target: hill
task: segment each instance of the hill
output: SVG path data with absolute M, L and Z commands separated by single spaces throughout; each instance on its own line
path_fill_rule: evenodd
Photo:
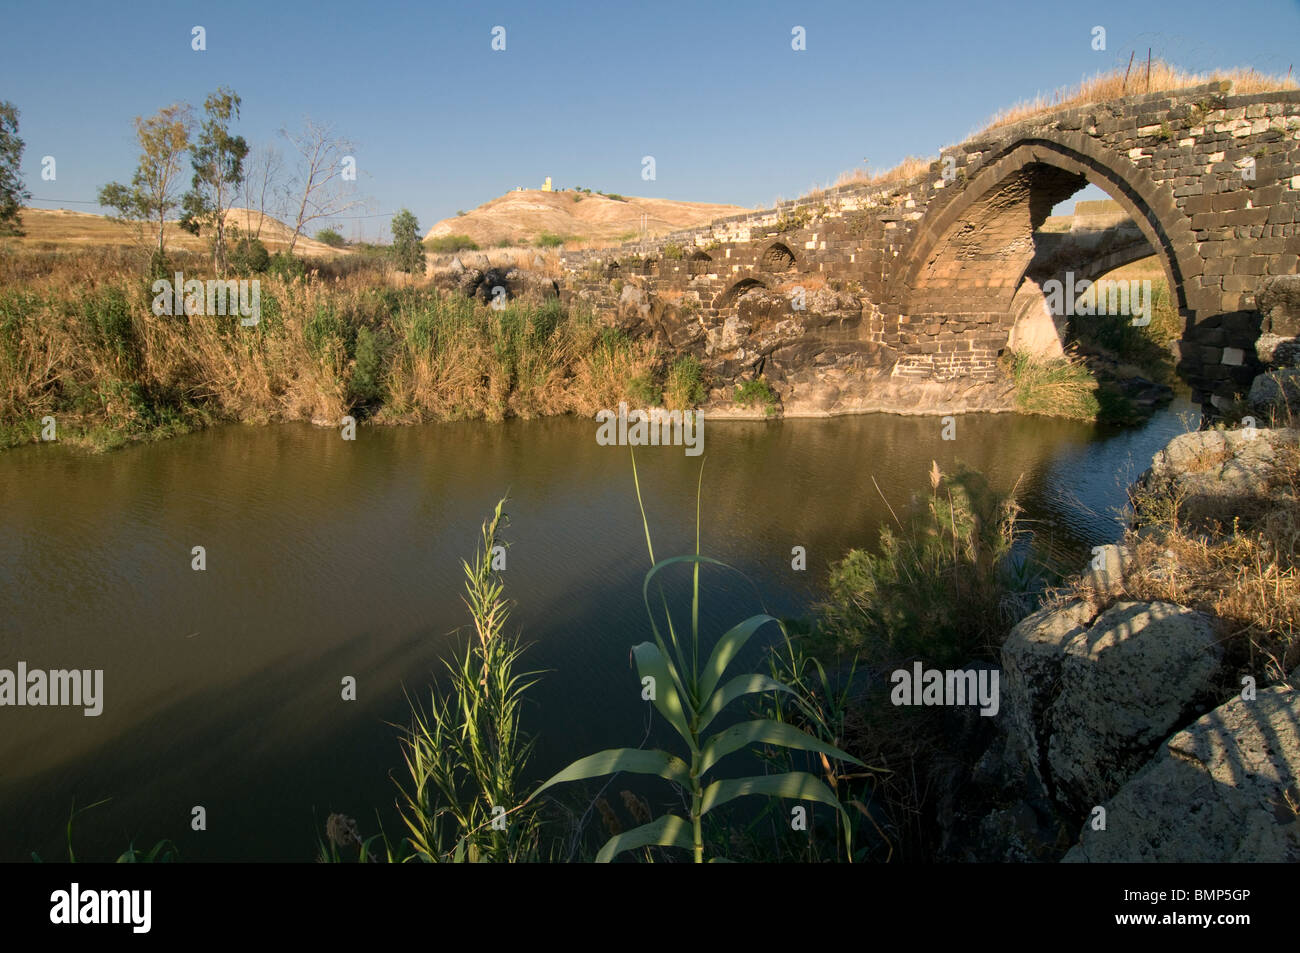
M 46 245 L 87 247 L 133 245 L 140 239 L 136 225 L 117 223 L 102 215 L 63 209 L 24 208 L 21 213 L 24 236 L 9 240 L 31 248 Z M 272 253 L 287 247 L 293 230 L 271 216 L 265 216 L 259 238 Z M 169 221 L 166 236 L 167 247 L 204 251 L 208 248 L 206 235 L 196 237 L 181 230 L 177 222 Z M 228 212 L 226 221 L 251 234 L 257 231 L 259 212 L 235 207 Z M 345 253 L 304 236 L 295 245 L 295 254 L 325 257 Z M 145 243 L 152 243 L 152 233 L 146 229 Z
M 529 245 L 544 233 L 561 236 L 568 240 L 605 244 L 630 240 L 641 234 L 643 219 L 651 236 L 708 223 L 714 219 L 746 211 L 738 206 L 634 197 L 617 199 L 594 193 L 563 191 L 520 190 L 509 192 L 462 215 L 438 222 L 427 233 L 426 240 L 451 235 L 466 235 L 483 249 L 502 244 Z

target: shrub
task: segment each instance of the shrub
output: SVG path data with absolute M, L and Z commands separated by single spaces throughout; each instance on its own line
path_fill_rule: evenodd
M 662 249 L 662 256 L 667 259 L 674 260 L 679 260 L 683 258 L 683 249 L 680 244 L 671 242 L 665 244 Z
M 480 246 L 467 235 L 452 234 L 429 239 L 424 242 L 424 246 L 430 251 L 441 254 L 456 253 L 462 251 L 478 251 Z
M 567 240 L 565 236 L 549 232 L 542 232 L 534 239 L 534 244 L 540 247 L 549 248 L 562 246 Z
M 269 274 L 287 280 L 306 277 L 306 266 L 304 262 L 285 251 L 281 251 L 270 257 L 267 270 Z
M 745 406 L 763 405 L 767 414 L 770 416 L 775 413 L 777 396 L 765 378 L 758 377 L 743 382 L 737 386 L 734 398 L 735 402 Z
M 326 228 L 318 231 L 315 236 L 315 240 L 332 248 L 343 248 L 346 244 L 346 240 L 337 230 Z
M 699 361 L 692 355 L 686 355 L 674 362 L 669 370 L 664 390 L 665 402 L 669 409 L 688 409 L 694 407 L 704 400 L 707 393 L 703 379 L 703 369 Z
M 240 274 L 261 273 L 266 272 L 270 264 L 270 256 L 264 244 L 256 238 L 241 238 L 230 250 L 228 262 L 230 266 L 235 272 Z
M 885 526 L 880 529 L 878 552 L 855 548 L 831 568 L 829 601 L 820 607 L 821 633 L 830 637 L 840 651 L 853 650 L 871 666 L 889 666 L 917 656 L 938 667 L 954 667 L 980 655 L 990 656 L 1011 626 L 1034 607 L 1033 595 L 1044 587 L 1043 578 L 1018 550 L 1013 556 L 1018 508 L 1013 496 L 995 493 L 979 473 L 962 467 L 952 476 L 943 474 L 935 463 L 930 472 L 930 496 L 922 512 L 904 524 L 894 513 L 895 527 Z
M 362 326 L 357 331 L 355 343 L 355 361 L 349 384 L 349 399 L 353 404 L 370 409 L 384 401 L 385 390 L 383 381 L 389 343 L 386 337 L 371 331 L 368 327 Z

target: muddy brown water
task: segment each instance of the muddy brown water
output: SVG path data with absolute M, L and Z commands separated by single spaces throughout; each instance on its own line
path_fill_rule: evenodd
M 393 808 L 402 765 L 394 724 L 407 721 L 406 692 L 422 698 L 466 619 L 460 560 L 474 552 L 479 526 L 500 496 L 510 492 L 506 583 L 533 667 L 545 670 L 526 715 L 539 742 L 531 773 L 537 777 L 597 748 L 641 743 L 648 713 L 629 663 L 629 646 L 650 636 L 640 586 L 649 564 L 627 448 L 597 446 L 593 421 L 566 419 L 359 429 L 354 443 L 309 425 L 231 426 L 95 457 L 47 444 L 0 453 L 0 668 L 103 669 L 103 714 L 87 718 L 80 708 L 0 707 L 0 860 L 64 858 L 63 830 L 72 807 L 112 799 L 79 817 L 73 831 L 79 856 L 100 859 L 171 837 L 187 860 L 311 860 L 326 815 L 338 810 L 357 818 L 364 833 L 400 830 Z M 746 573 L 754 587 L 734 578 L 706 580 L 705 625 L 730 625 L 762 607 L 782 616 L 804 616 L 823 589 L 828 564 L 853 546 L 871 545 L 888 514 L 882 494 L 900 514 L 928 487 L 928 467 L 968 462 L 1004 490 L 1019 482 L 1026 518 L 1055 555 L 1081 566 L 1092 545 L 1115 538 L 1125 487 L 1172 436 L 1197 425 L 1193 406 L 1180 401 L 1140 427 L 1118 430 L 1029 416 L 959 416 L 955 441 L 942 440 L 938 418 L 881 415 L 758 423 L 705 421 L 702 549 Z M 658 557 L 691 551 L 699 461 L 677 446 L 640 449 L 637 462 Z M 191 831 L 191 810 L 205 807 L 207 831 Z M 790 568 L 794 546 L 806 547 L 807 571 Z M 356 678 L 356 701 L 341 700 L 343 677 Z M 194 546 L 205 548 L 206 570 L 192 570 Z

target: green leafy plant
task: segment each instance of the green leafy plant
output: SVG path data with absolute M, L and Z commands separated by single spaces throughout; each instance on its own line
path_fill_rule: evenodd
M 447 663 L 451 688 L 441 695 L 435 690 L 428 715 L 413 706 L 413 721 L 403 740 L 404 756 L 413 787 L 403 791 L 402 815 L 416 859 L 427 861 L 525 861 L 536 858 L 539 824 L 519 796 L 519 780 L 532 752 L 533 742 L 524 736 L 520 723 L 521 703 L 537 672 L 516 673 L 515 668 L 524 649 L 516 636 L 505 633 L 510 607 L 492 562 L 498 557 L 498 535 L 506 518 L 503 497 L 482 529 L 481 546 L 472 563 L 462 562 L 466 578 L 465 601 L 474 622 L 476 638 L 468 639 L 463 653 Z
M 767 415 L 772 416 L 776 411 L 777 396 L 765 378 L 759 377 L 745 381 L 737 386 L 734 398 L 735 402 L 747 406 L 762 405 Z
M 699 492 L 697 488 L 696 553 L 656 560 L 633 458 L 633 474 L 652 566 L 644 578 L 642 592 L 654 639 L 632 647 L 638 675 L 651 692 L 651 702 L 683 743 L 685 758 L 667 751 L 632 748 L 608 749 L 575 761 L 541 785 L 529 800 L 555 785 L 623 772 L 660 776 L 688 792 L 691 806 L 686 816 L 670 813 L 610 838 L 598 852 L 597 862 L 608 862 L 621 852 L 654 845 L 690 850 L 696 863 L 705 862 L 704 816 L 739 796 L 760 795 L 807 800 L 831 806 L 843 815 L 846 846 L 851 835 L 844 807 L 825 783 L 807 772 L 796 771 L 748 777 L 712 779 L 715 766 L 726 756 L 756 744 L 815 752 L 862 767 L 859 760 L 790 724 L 770 718 L 754 718 L 708 734 L 715 719 L 735 701 L 749 695 L 768 692 L 795 693 L 793 688 L 762 673 L 740 673 L 724 680 L 727 670 L 751 638 L 767 624 L 785 628 L 779 620 L 762 612 L 751 616 L 722 634 L 701 666 L 700 599 L 700 566 L 709 565 L 736 572 L 731 566 L 699 553 Z M 654 585 L 664 569 L 685 564 L 694 569 L 689 630 L 679 638 L 662 585 Z M 652 587 L 662 600 L 668 639 L 664 638 L 652 604 Z

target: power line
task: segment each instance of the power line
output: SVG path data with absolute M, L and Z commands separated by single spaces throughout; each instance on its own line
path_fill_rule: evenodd
M 63 204 L 77 204 L 100 205 L 99 201 L 58 199 L 41 197 L 31 197 L 29 201 Z M 394 211 L 391 212 L 349 216 L 328 216 L 327 220 L 354 220 L 389 217 L 398 213 Z M 273 217 L 269 213 L 265 213 L 269 217 Z

